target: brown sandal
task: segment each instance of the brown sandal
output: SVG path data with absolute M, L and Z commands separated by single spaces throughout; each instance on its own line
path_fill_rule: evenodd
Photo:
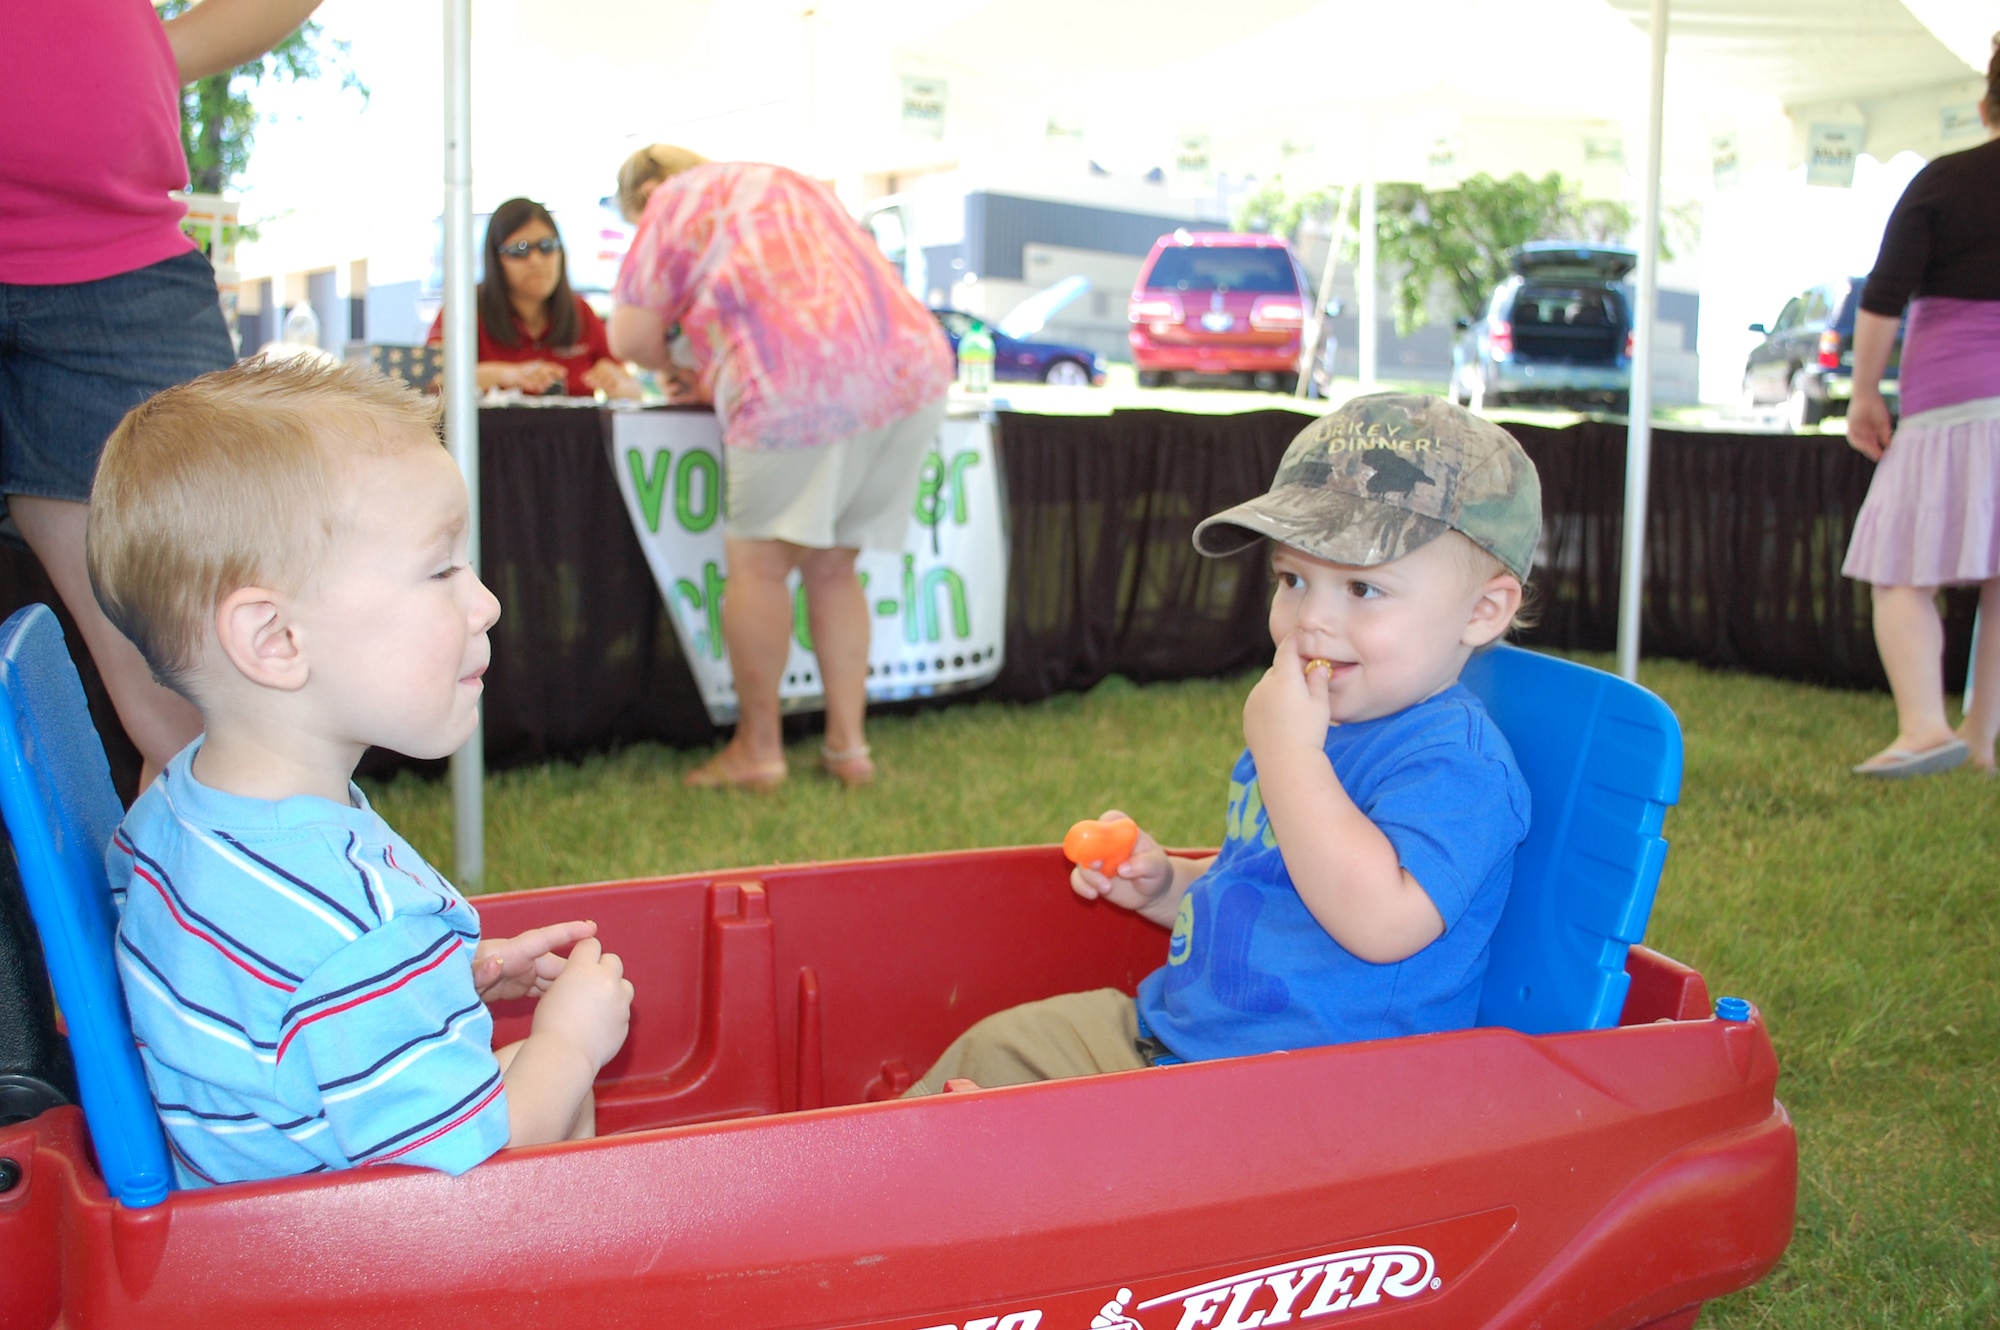
M 685 773 L 682 784 L 691 788 L 732 788 L 762 791 L 774 789 L 788 778 L 788 769 L 783 758 L 774 763 L 754 766 L 748 769 L 733 769 L 728 762 L 730 749 L 726 747 L 702 765 Z
M 837 751 L 821 746 L 821 765 L 823 770 L 850 788 L 869 784 L 875 779 L 876 769 L 871 759 L 869 746 L 864 743 L 853 749 Z

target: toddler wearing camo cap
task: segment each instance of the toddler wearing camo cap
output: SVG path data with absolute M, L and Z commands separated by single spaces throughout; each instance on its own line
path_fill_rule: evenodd
M 1221 557 L 1265 543 L 1276 585 L 1269 620 L 1276 658 L 1244 704 L 1244 748 L 1230 776 L 1224 847 L 1215 857 L 1169 856 L 1142 830 L 1124 862 L 1078 865 L 1070 881 L 1077 894 L 1135 910 L 1172 930 L 1165 963 L 1139 983 L 1136 1000 L 1115 989 L 1069 994 L 1005 1010 L 978 1023 L 951 1045 L 910 1094 L 933 1093 L 954 1077 L 989 1086 L 1468 1027 L 1474 1021 L 1491 938 L 1511 884 L 1514 853 L 1529 829 L 1529 794 L 1506 740 L 1458 675 L 1473 651 L 1499 640 L 1514 623 L 1540 530 L 1540 486 L 1533 464 L 1505 430 L 1439 398 L 1383 393 L 1353 400 L 1305 428 L 1289 447 L 1267 493 L 1202 521 L 1193 538 L 1203 555 Z

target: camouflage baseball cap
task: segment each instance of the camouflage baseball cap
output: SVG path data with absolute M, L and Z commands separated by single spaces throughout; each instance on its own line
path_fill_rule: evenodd
M 1498 426 L 1438 397 L 1387 393 L 1356 398 L 1305 428 L 1289 445 L 1267 494 L 1205 519 L 1194 530 L 1194 544 L 1203 555 L 1227 556 L 1266 536 L 1334 563 L 1367 567 L 1397 559 L 1455 528 L 1525 581 L 1540 532 L 1541 498 L 1537 470 L 1513 437 Z

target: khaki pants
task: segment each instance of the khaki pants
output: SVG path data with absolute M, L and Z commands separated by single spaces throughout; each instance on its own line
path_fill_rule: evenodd
M 980 1021 L 950 1045 L 936 1063 L 903 1097 L 914 1097 L 938 1093 L 947 1079 L 965 1077 L 985 1088 L 1144 1068 L 1149 1065 L 1138 1047 L 1137 1013 L 1133 999 L 1111 987 L 1018 1005 Z
M 815 448 L 761 452 L 738 448 L 725 448 L 728 536 L 741 540 L 776 540 L 814 549 L 845 548 L 899 551 L 905 543 L 925 458 L 935 444 L 946 406 L 942 399 L 906 417 L 870 431 Z

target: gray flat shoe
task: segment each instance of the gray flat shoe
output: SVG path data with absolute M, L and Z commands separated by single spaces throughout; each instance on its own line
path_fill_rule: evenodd
M 1961 765 L 1969 759 L 1970 747 L 1964 740 L 1954 739 L 1935 747 L 1917 752 L 1894 748 L 1890 748 L 1851 768 L 1852 773 L 1859 776 L 1888 779 L 1902 779 L 1945 772 Z

